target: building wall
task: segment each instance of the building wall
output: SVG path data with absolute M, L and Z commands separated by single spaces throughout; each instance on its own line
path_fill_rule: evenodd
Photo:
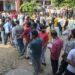
M 0 11 L 10 11 L 12 10 L 21 11 L 19 10 L 20 6 L 20 0 L 0 0 Z
M 3 7 L 5 11 L 8 11 L 15 10 L 15 3 L 11 2 L 6 1 L 8 2 L 4 1 L 3 3 Z

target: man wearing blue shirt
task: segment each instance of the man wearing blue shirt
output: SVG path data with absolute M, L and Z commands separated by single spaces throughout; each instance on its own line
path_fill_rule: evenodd
M 7 44 L 8 38 L 9 37 L 10 38 L 12 27 L 12 26 L 10 21 L 7 17 L 6 22 L 3 27 L 4 27 L 5 33 L 5 46 Z
M 41 62 L 40 64 L 41 59 L 42 47 L 42 41 L 43 43 L 42 39 L 38 38 L 38 33 L 35 29 L 33 32 L 32 30 L 32 40 L 30 44 L 31 56 L 32 63 L 34 68 L 34 75 L 39 75 L 39 74 L 41 71 Z

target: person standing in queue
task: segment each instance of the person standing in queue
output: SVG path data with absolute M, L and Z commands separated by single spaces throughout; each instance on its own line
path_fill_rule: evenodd
M 59 55 L 60 57 L 61 50 L 63 47 L 63 40 L 61 39 L 57 36 L 57 33 L 54 29 L 51 33 L 52 39 L 53 37 L 53 42 L 51 47 L 50 50 L 51 54 L 50 59 L 51 57 L 51 63 L 53 74 L 54 75 L 55 75 L 58 69 Z

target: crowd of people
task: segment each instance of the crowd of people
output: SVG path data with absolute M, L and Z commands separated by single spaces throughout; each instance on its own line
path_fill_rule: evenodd
M 34 70 L 34 75 L 38 75 L 42 72 L 43 72 L 42 64 L 44 66 L 48 65 L 46 64 L 46 60 L 45 55 L 47 49 L 49 49 L 51 54 L 50 53 L 50 58 L 52 70 L 53 75 L 62 75 L 64 72 L 64 75 L 75 75 L 75 52 L 74 54 L 75 50 L 75 23 L 73 19 L 74 18 L 68 19 L 66 17 L 66 19 L 61 16 L 60 17 L 56 15 L 49 16 L 47 15 L 48 18 L 44 17 L 42 14 L 38 15 L 36 15 L 35 19 L 30 18 L 29 16 L 25 15 L 22 13 L 8 13 L 2 12 L 4 13 L 0 13 L 0 28 L 1 38 L 2 44 L 3 44 L 7 45 L 9 41 L 11 45 L 16 48 L 19 53 L 20 57 L 24 56 L 25 59 L 30 59 L 32 63 Z M 59 58 L 62 51 L 63 50 L 64 52 L 62 56 L 61 55 L 62 59 L 60 66 L 59 65 Z M 67 38 L 64 42 L 64 37 L 62 40 L 62 37 L 60 37 L 65 35 L 67 35 Z M 46 31 L 49 26 L 49 32 Z M 52 39 L 49 38 L 52 37 Z

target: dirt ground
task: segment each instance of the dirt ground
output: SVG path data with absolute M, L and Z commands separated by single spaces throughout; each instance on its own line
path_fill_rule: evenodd
M 24 69 L 30 71 L 30 72 L 33 72 L 33 68 L 32 68 L 32 65 L 29 65 L 30 60 L 22 59 L 19 58 L 18 50 L 17 52 L 16 49 L 10 46 L 10 45 L 6 45 L 5 47 L 4 45 L 0 44 L 0 75 L 5 75 L 6 73 L 9 72 L 10 70 L 13 70 L 13 69 Z M 50 59 L 49 56 L 50 56 L 49 51 L 48 49 L 46 53 L 47 66 L 42 68 L 44 68 L 44 73 L 42 75 L 47 75 L 50 72 L 51 73 Z M 51 75 L 52 75 L 52 74 Z

